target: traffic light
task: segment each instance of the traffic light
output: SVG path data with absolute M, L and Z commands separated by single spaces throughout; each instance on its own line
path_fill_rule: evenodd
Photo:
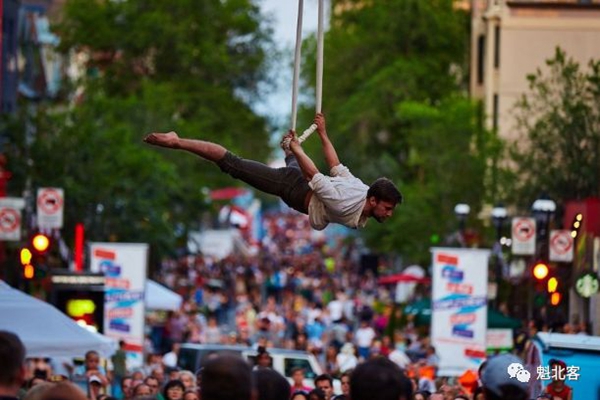
M 41 233 L 37 233 L 32 237 L 31 242 L 32 247 L 36 252 L 37 254 L 41 255 L 45 254 L 48 250 L 50 246 L 50 238 L 46 235 Z
M 548 277 L 549 273 L 549 268 L 547 264 L 543 262 L 537 262 L 533 268 L 533 275 L 538 281 L 542 281 Z
M 557 306 L 559 305 L 562 298 L 562 296 L 560 292 L 553 292 L 550 297 L 550 304 L 553 306 Z
M 32 254 L 29 249 L 25 247 L 20 250 L 20 261 L 23 268 L 23 277 L 26 279 L 32 279 L 35 274 L 35 269 L 32 263 Z

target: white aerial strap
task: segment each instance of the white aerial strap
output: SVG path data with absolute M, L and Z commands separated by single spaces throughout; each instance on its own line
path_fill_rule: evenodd
M 324 0 L 318 0 L 317 56 L 316 71 L 316 88 L 315 93 L 316 97 L 315 101 L 316 109 L 316 113 L 322 112 L 322 94 L 323 72 L 324 48 Z M 297 106 L 298 87 L 299 81 L 301 56 L 303 0 L 299 0 L 295 55 L 293 83 L 292 104 L 292 130 L 296 130 Z M 312 124 L 309 128 L 305 130 L 298 140 L 301 143 L 309 137 L 317 128 L 316 124 Z

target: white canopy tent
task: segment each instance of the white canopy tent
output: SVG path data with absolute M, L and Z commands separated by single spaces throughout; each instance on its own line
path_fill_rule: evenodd
M 171 310 L 175 311 L 180 309 L 182 302 L 182 296 L 163 286 L 151 280 L 146 280 L 145 302 L 146 310 L 164 310 L 166 311 Z
M 50 304 L 37 299 L 11 287 L 4 282 L 0 280 L 0 329 L 12 332 L 18 335 L 26 347 L 27 357 L 83 357 L 88 350 L 97 350 L 102 357 L 109 357 L 117 350 L 117 342 L 102 335 L 88 331 Z

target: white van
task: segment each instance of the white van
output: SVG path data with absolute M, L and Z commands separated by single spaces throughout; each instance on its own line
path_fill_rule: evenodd
M 188 343 L 182 344 L 178 358 L 178 366 L 179 368 L 195 372 L 201 368 L 209 356 L 216 354 L 227 354 L 239 356 L 247 360 L 251 366 L 256 365 L 257 350 L 251 347 L 231 345 L 201 344 L 193 344 Z M 272 348 L 267 348 L 272 360 L 272 368 L 287 378 L 291 385 L 292 370 L 298 367 L 304 369 L 305 377 L 304 385 L 310 387 L 314 387 L 314 378 L 323 373 L 323 370 L 313 354 L 308 352 L 292 350 Z M 337 394 L 341 393 L 340 380 L 334 379 L 334 392 Z

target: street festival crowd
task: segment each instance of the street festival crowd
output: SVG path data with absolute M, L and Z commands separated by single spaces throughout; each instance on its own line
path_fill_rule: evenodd
M 219 261 L 202 255 L 164 260 L 157 279 L 183 296 L 181 310 L 147 316 L 144 366 L 129 369 L 125 362 L 124 342 L 111 360 L 103 360 L 92 348 L 78 364 L 62 359 L 27 359 L 25 373 L 20 380 L 14 381 L 8 354 L 15 358 L 17 343 L 6 338 L 7 332 L 0 333 L 0 398 L 30 400 L 107 400 L 122 399 L 153 400 L 247 399 L 244 389 L 247 385 L 254 399 L 281 400 L 411 399 L 430 400 L 528 399 L 526 388 L 506 374 L 507 364 L 521 362 L 530 337 L 539 329 L 547 330 L 532 320 L 521 331 L 513 354 L 490 357 L 473 377 L 467 373 L 461 379 L 440 377 L 437 373 L 439 359 L 428 335 L 428 327 L 415 326 L 413 319 L 394 305 L 393 286 L 379 285 L 372 269 L 361 268 L 361 253 L 354 240 L 339 240 L 332 244 L 311 230 L 307 220 L 294 213 L 274 213 L 263 216 L 266 234 L 258 254 L 250 257 L 233 254 Z M 250 346 L 258 349 L 257 366 L 245 366 L 224 356 L 210 362 L 199 371 L 181 370 L 176 364 L 181 343 L 230 344 Z M 316 377 L 313 385 L 305 387 L 303 370 L 294 370 L 291 383 L 269 368 L 269 348 L 294 349 L 314 353 L 324 373 Z M 539 399 L 572 399 L 572 390 L 559 376 L 555 377 Z M 555 360 L 552 368 L 564 368 L 563 361 Z M 333 380 L 342 382 L 338 391 L 334 394 Z M 576 333 L 575 327 L 565 326 L 563 332 Z M 11 385 L 19 390 L 12 394 L 4 389 Z

